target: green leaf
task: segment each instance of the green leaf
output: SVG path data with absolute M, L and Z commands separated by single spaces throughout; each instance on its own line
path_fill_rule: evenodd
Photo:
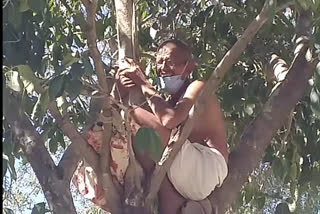
M 187 23 L 188 21 L 186 16 L 184 14 L 183 16 L 182 14 L 181 19 L 184 23 Z
M 45 92 L 40 95 L 40 105 L 42 110 L 45 111 L 48 109 L 49 99 L 49 90 L 46 90 Z
M 20 78 L 19 77 L 19 73 L 15 71 L 9 71 L 4 74 L 6 78 L 6 85 L 13 90 L 19 92 L 21 92 L 23 87 L 23 84 Z
M 83 61 L 85 72 L 87 75 L 91 75 L 95 73 L 94 72 L 93 67 L 89 59 L 89 56 L 86 54 L 84 54 L 82 61 Z
M 36 103 L 34 106 L 31 116 L 31 119 L 33 119 L 36 115 L 40 117 L 43 117 L 45 114 L 48 108 L 49 100 L 49 92 L 47 89 L 44 93 L 40 94 Z
M 4 177 L 7 171 L 8 166 L 6 165 L 8 165 L 8 161 L 5 159 L 3 159 L 3 166 L 2 170 L 3 176 Z
M 206 4 L 205 2 L 207 1 L 204 0 L 200 0 L 201 2 L 201 7 L 204 8 L 205 8 Z
M 21 25 L 22 17 L 22 13 L 18 11 L 19 10 L 14 7 L 14 4 L 9 4 L 8 7 L 9 5 L 8 14 L 8 19 L 9 23 L 11 23 L 16 30 L 19 31 L 19 29 Z
M 163 149 L 163 145 L 162 144 L 161 139 L 157 132 L 151 128 L 140 128 L 137 133 L 134 139 L 134 143 L 137 150 L 141 152 L 145 152 L 150 155 L 151 159 L 156 162 L 158 162 L 161 158 Z
M 14 164 L 15 164 L 15 158 L 11 155 L 7 156 L 9 157 L 8 164 L 9 162 L 8 168 L 12 179 L 15 180 L 17 179 L 17 176 Z
M 65 149 L 66 146 L 63 135 L 62 133 L 58 131 L 56 134 L 56 138 L 57 142 L 59 142 L 60 145 Z
M 35 87 L 37 89 L 41 88 L 39 81 L 39 80 L 34 74 L 34 73 L 29 65 L 17 65 L 19 66 L 15 66 L 14 69 L 17 69 L 20 75 L 20 77 L 28 93 L 32 93 Z
M 41 14 L 45 8 L 46 1 L 30 0 L 28 0 L 28 3 L 31 9 L 32 10 L 37 13 L 40 13 Z
M 17 68 L 19 72 L 19 73 L 23 78 L 25 80 L 32 82 L 34 82 L 35 78 L 34 74 L 30 66 L 28 65 L 19 65 L 14 67 Z
M 268 1 L 268 14 L 269 18 L 268 20 L 272 22 L 273 19 L 275 14 L 276 2 L 275 0 L 272 0 Z
M 299 5 L 305 10 L 308 10 L 309 6 L 307 1 L 305 0 L 298 0 Z
M 257 204 L 257 208 L 260 209 L 262 209 L 264 207 L 266 198 L 264 197 L 266 196 L 260 196 L 255 199 L 255 203 Z
M 294 181 L 297 179 L 297 167 L 296 163 L 293 163 L 293 165 L 292 163 L 289 171 L 289 175 L 291 180 Z
M 277 158 L 278 159 L 275 159 L 272 163 L 272 170 L 274 175 L 279 178 L 282 178 L 283 174 L 283 169 L 282 165 L 281 160 Z
M 14 211 L 11 209 L 7 208 L 3 208 L 4 214 L 14 214 Z
M 141 17 L 142 21 L 147 15 L 147 11 L 143 11 Z
M 310 105 L 313 112 L 319 119 L 320 117 L 320 93 L 316 87 L 314 87 L 311 89 L 310 96 L 310 104 L 312 105 Z
M 316 71 L 314 73 L 314 86 L 319 92 L 320 90 L 320 62 L 318 62 L 316 67 Z M 319 50 L 320 52 L 320 48 L 319 46 Z
M 50 100 L 54 100 L 56 98 L 61 96 L 64 90 L 64 75 L 60 75 L 56 77 L 49 82 L 49 98 Z
M 49 142 L 49 149 L 51 153 L 55 154 L 57 150 L 58 146 L 58 143 L 56 139 L 55 138 L 51 138 Z
M 63 59 L 62 64 L 66 67 L 70 66 L 75 63 L 79 61 L 80 58 L 78 58 L 71 55 L 73 54 L 69 53 L 67 55 L 63 57 Z
M 19 9 L 20 12 L 24 12 L 30 9 L 29 5 L 28 4 L 28 0 L 20 0 Z
M 244 198 L 245 196 L 245 202 L 246 204 L 250 202 L 251 201 L 253 197 L 255 192 L 255 188 L 253 184 L 254 183 L 248 183 L 245 188 L 245 193 Z
M 84 66 L 83 64 L 78 63 L 74 63 L 71 67 L 70 72 L 72 76 L 72 79 L 80 79 L 83 75 L 85 73 Z
M 31 214 L 45 214 L 47 210 L 45 208 L 45 202 L 43 202 L 35 204 L 32 210 Z
M 288 214 L 292 213 L 290 211 L 287 203 L 279 203 L 277 206 L 274 214 Z
M 71 100 L 75 99 L 80 93 L 80 92 L 82 85 L 81 81 L 78 79 L 73 79 L 68 82 L 66 82 L 66 87 L 65 89 L 66 91 L 69 95 Z

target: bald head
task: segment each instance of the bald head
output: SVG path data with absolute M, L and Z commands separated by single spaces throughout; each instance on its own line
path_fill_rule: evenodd
M 189 75 L 193 70 L 195 64 L 193 58 L 192 59 L 192 54 L 190 49 L 186 44 L 179 40 L 167 40 L 161 44 L 158 48 L 157 52 L 156 61 L 157 66 L 156 69 L 158 74 L 161 75 L 177 75 L 182 74 L 185 76 Z
M 164 47 L 170 48 L 171 49 L 179 55 L 180 57 L 185 59 L 188 60 L 192 58 L 192 54 L 191 50 L 188 45 L 181 41 L 176 39 L 170 39 L 165 41 L 160 44 L 157 50 L 157 53 Z

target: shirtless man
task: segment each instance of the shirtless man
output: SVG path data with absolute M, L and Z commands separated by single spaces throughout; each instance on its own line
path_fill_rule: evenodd
M 205 106 L 204 111 L 194 123 L 193 129 L 187 141 L 183 145 L 176 157 L 163 182 L 159 191 L 160 213 L 165 214 L 175 214 L 180 213 L 180 209 L 187 200 L 200 200 L 204 199 L 214 190 L 215 186 L 221 185 L 227 174 L 227 164 L 228 156 L 223 115 L 221 111 L 219 103 L 216 97 L 212 96 Z M 141 108 L 136 108 L 132 113 L 133 118 L 141 127 L 150 127 L 157 131 L 165 147 L 168 143 L 171 131 L 187 119 L 189 113 L 192 109 L 196 98 L 201 92 L 204 86 L 204 82 L 197 80 L 188 84 L 188 76 L 193 71 L 195 64 L 190 50 L 187 45 L 178 40 L 167 40 L 159 46 L 156 59 L 156 69 L 161 88 L 167 93 L 171 95 L 172 99 L 168 102 L 164 100 L 149 82 L 140 67 L 132 61 L 130 67 L 121 68 L 119 72 L 120 78 L 120 84 L 128 90 L 134 86 L 139 87 L 146 99 L 152 111 L 150 112 Z M 150 173 L 153 168 L 154 164 L 149 159 L 138 154 L 138 159 L 145 170 Z

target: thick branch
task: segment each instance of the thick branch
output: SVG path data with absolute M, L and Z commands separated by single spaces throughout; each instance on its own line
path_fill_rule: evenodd
M 26 116 L 21 113 L 18 108 L 18 103 L 10 93 L 7 88 L 4 87 L 4 113 L 14 133 L 19 139 L 19 143 L 27 159 L 35 173 L 50 207 L 53 211 L 53 213 L 76 213 L 69 187 L 67 182 L 62 179 L 63 176 L 54 163 L 49 153 L 46 148 L 42 139 Z
M 178 152 L 183 144 L 189 136 L 192 129 L 194 118 L 197 118 L 200 113 L 202 112 L 208 98 L 214 93 L 218 87 L 222 79 L 225 74 L 232 66 L 243 52 L 248 44 L 250 43 L 258 31 L 267 20 L 268 18 L 268 13 L 269 9 L 268 5 L 269 1 L 266 1 L 265 4 L 260 13 L 255 19 L 247 28 L 241 37 L 234 45 L 225 55 L 218 65 L 205 85 L 204 89 L 202 93 L 196 102 L 194 115 L 189 116 L 189 117 L 182 129 L 181 134 L 178 140 L 173 144 L 172 148 L 168 147 L 164 153 L 165 159 L 166 159 L 162 165 L 157 164 L 157 166 L 152 177 L 151 184 L 151 189 L 146 199 L 149 206 L 153 203 L 149 202 L 154 200 L 159 189 L 162 181 L 175 156 Z
M 78 162 L 80 157 L 83 156 L 92 168 L 97 172 L 99 167 L 98 160 L 98 156 L 96 153 L 86 141 L 84 137 L 78 132 L 68 118 L 63 118 L 58 109 L 55 102 L 51 102 L 49 105 L 49 110 L 56 120 L 57 124 L 61 129 L 66 136 L 70 139 L 72 143 L 70 145 L 60 161 L 59 168 L 64 170 L 65 178 L 70 182 L 75 169 L 76 169 L 76 165 L 71 165 L 69 164 Z M 70 168 L 66 168 L 67 166 L 71 167 L 71 171 Z M 75 156 L 71 156 L 71 154 L 74 155 Z
M 289 72 L 287 78 L 281 86 L 281 87 L 277 89 L 266 104 L 263 111 L 245 130 L 240 140 L 239 146 L 230 154 L 229 163 L 229 175 L 221 188 L 214 192 L 210 199 L 213 203 L 218 204 L 220 210 L 223 211 L 235 198 L 238 191 L 246 180 L 248 175 L 254 168 L 263 156 L 264 151 L 270 143 L 274 134 L 284 123 L 287 119 L 290 112 L 298 100 L 302 95 L 307 84 L 307 80 L 311 77 L 312 66 L 305 58 L 306 50 L 305 50 L 299 54 Z
M 229 162 L 229 174 L 222 187 L 214 191 L 209 197 L 212 203 L 217 204 L 221 213 L 225 210 L 228 205 L 235 199 L 237 194 L 246 180 L 248 175 L 254 168 L 263 156 L 264 151 L 270 143 L 272 138 L 276 132 L 287 120 L 289 113 L 294 107 L 298 100 L 302 96 L 307 83 L 308 79 L 311 78 L 313 66 L 309 54 L 308 43 L 304 43 L 301 47 L 293 62 L 283 83 L 274 92 L 266 104 L 263 111 L 252 123 L 248 125 L 243 133 L 238 146 L 230 155 Z M 300 35 L 304 35 L 300 28 Z M 303 28 L 304 30 L 310 30 L 307 28 Z M 299 37 L 296 42 L 300 41 Z
M 67 148 L 64 153 L 58 165 L 59 170 L 62 170 L 63 172 L 63 177 L 69 184 L 70 182 L 72 177 L 77 167 L 77 165 L 82 155 L 81 149 L 79 149 L 79 147 L 77 143 L 71 143 Z

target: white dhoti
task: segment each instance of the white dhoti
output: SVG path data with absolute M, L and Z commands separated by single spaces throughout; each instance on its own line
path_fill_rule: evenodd
M 192 143 L 188 141 L 183 144 L 181 149 L 178 153 L 169 170 L 168 171 L 168 177 L 171 182 L 175 188 L 181 195 L 187 199 L 192 200 L 203 200 L 214 190 L 216 186 L 221 186 L 228 173 L 228 170 L 226 162 L 222 154 L 218 150 L 214 148 L 210 148 L 197 143 Z

